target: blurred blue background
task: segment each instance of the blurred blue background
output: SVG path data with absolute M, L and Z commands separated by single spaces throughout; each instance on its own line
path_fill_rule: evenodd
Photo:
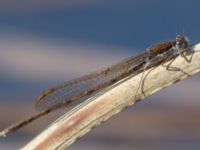
M 164 1 L 162 0 L 91 0 L 60 0 L 54 1 L 32 0 L 28 1 L 20 0 L 16 1 L 12 0 L 2 0 L 0 3 L 0 127 L 2 129 L 14 122 L 34 113 L 34 100 L 41 92 L 49 87 L 60 84 L 65 81 L 113 64 L 124 58 L 137 54 L 145 50 L 149 45 L 168 40 L 174 39 L 177 34 L 183 34 L 187 35 L 193 45 L 200 41 L 199 19 L 200 1 L 194 0 L 183 1 L 173 0 Z M 102 150 L 109 149 L 122 150 L 131 150 L 135 149 L 146 150 L 173 150 L 200 149 L 200 110 L 199 75 L 195 75 L 158 93 L 131 107 L 114 117 L 79 140 L 68 149 L 73 150 Z M 8 150 L 20 148 L 29 141 L 58 116 L 67 111 L 67 109 L 63 109 L 33 123 L 9 137 L 4 139 L 0 139 L 0 149 Z

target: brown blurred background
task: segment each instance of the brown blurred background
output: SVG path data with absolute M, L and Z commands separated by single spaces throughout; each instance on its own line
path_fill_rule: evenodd
M 198 19 L 200 2 L 193 0 L 187 1 L 170 0 L 166 1 L 154 0 L 150 1 L 132 0 L 88 0 L 46 1 L 40 0 L 22 1 L 4 0 L 0 2 L 0 127 L 2 129 L 14 122 L 24 118 L 35 112 L 34 107 L 34 100 L 41 92 L 49 87 L 60 84 L 65 81 L 113 64 L 129 56 L 136 55 L 144 50 L 150 45 L 159 42 L 175 38 L 176 34 L 186 34 L 190 40 L 192 44 L 199 42 L 199 27 L 200 23 Z M 199 99 L 200 95 L 199 85 L 200 77 L 198 74 L 167 88 L 163 90 L 127 109 L 109 120 L 79 140 L 70 147 L 69 150 L 155 150 L 185 150 L 190 149 L 194 150 L 200 148 L 200 103 Z M 69 109 L 66 108 L 51 114 L 33 123 L 5 139 L 0 139 L 0 149 L 8 150 L 17 149 L 23 146 L 35 136 L 50 123 Z

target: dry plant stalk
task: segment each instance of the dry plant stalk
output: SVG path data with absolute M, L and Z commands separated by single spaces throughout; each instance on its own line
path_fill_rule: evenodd
M 94 97 L 90 98 L 75 108 L 65 114 L 53 123 L 45 130 L 23 148 L 23 150 L 60 149 L 64 149 L 71 145 L 78 138 L 89 132 L 92 128 L 97 126 L 108 119 L 112 116 L 118 113 L 128 106 L 135 104 L 138 101 L 172 84 L 196 73 L 200 71 L 200 53 L 197 51 L 200 51 L 200 43 L 191 48 L 194 53 L 186 56 L 188 60 L 191 60 L 191 62 L 186 61 L 185 57 L 178 56 L 173 62 L 171 61 L 164 64 L 165 66 L 161 65 L 155 68 L 150 69 L 145 71 L 145 78 L 141 87 L 137 93 L 139 83 L 141 80 L 142 73 L 124 80 L 123 82 L 118 83 L 113 86 L 106 89 Z M 171 62 L 170 68 L 171 66 L 174 69 L 166 69 L 166 65 Z

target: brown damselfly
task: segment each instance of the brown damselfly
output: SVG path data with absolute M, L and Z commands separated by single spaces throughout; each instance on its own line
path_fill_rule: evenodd
M 132 57 L 125 59 L 118 63 L 112 66 L 96 72 L 81 77 L 73 80 L 68 81 L 60 85 L 50 88 L 41 94 L 37 99 L 36 103 L 36 107 L 39 111 L 39 112 L 25 119 L 14 124 L 3 130 L 0 134 L 0 136 L 4 137 L 19 129 L 24 126 L 41 117 L 53 111 L 63 107 L 67 106 L 76 102 L 81 102 L 94 95 L 100 91 L 114 84 L 119 81 L 128 77 L 136 75 L 152 67 L 155 67 L 168 60 L 174 58 L 180 54 L 188 48 L 189 43 L 186 37 L 182 35 L 177 35 L 176 39 L 171 41 L 165 42 L 158 44 L 156 44 L 150 47 L 144 52 L 136 57 Z

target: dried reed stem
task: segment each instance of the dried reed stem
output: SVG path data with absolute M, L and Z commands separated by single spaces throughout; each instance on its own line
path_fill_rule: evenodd
M 185 61 L 187 60 L 179 55 L 171 64 L 169 69 L 161 65 L 155 68 L 150 69 L 146 71 L 144 76 L 145 78 L 141 87 L 136 94 L 138 87 L 142 74 L 137 75 L 127 79 L 123 82 L 118 83 L 111 87 L 106 89 L 94 97 L 90 98 L 75 108 L 68 112 L 53 123 L 45 130 L 23 148 L 23 150 L 33 150 L 50 149 L 63 149 L 67 147 L 77 140 L 76 139 L 82 136 L 91 130 L 92 128 L 97 126 L 108 119 L 112 116 L 120 112 L 126 107 L 134 104 L 145 97 L 151 95 L 156 92 L 174 83 L 183 79 L 200 71 L 200 53 L 197 51 L 200 51 L 200 43 L 191 48 L 194 53 L 186 56 L 189 61 L 191 58 L 191 62 Z M 167 62 L 165 65 L 169 64 L 171 62 Z

